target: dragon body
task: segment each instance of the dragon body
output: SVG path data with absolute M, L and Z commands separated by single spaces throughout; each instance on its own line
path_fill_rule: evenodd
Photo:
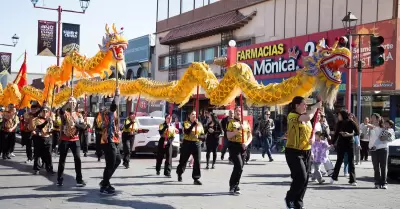
M 251 68 L 246 64 L 240 62 L 228 67 L 227 72 L 222 80 L 218 80 L 208 65 L 202 62 L 194 62 L 186 71 L 180 80 L 169 82 L 157 82 L 143 77 L 136 80 L 119 80 L 119 87 L 122 97 L 133 98 L 140 94 L 151 100 L 164 100 L 175 103 L 181 106 L 188 102 L 198 85 L 205 90 L 206 96 L 210 99 L 210 103 L 219 106 L 227 105 L 237 96 L 243 93 L 249 105 L 260 106 L 282 105 L 290 102 L 296 96 L 308 96 L 316 89 L 322 99 L 332 108 L 341 80 L 341 74 L 339 70 L 349 63 L 351 54 L 347 48 L 339 47 L 336 41 L 332 47 L 324 46 L 321 40 L 315 53 L 311 56 L 303 57 L 304 68 L 297 70 L 295 75 L 280 83 L 264 85 L 258 83 L 254 77 Z M 26 85 L 20 93 L 16 87 L 6 90 L 15 98 L 12 102 L 25 104 L 24 97 L 40 101 L 49 100 L 53 107 L 58 107 L 63 105 L 71 95 L 71 90 L 68 86 L 54 95 L 54 101 L 49 98 L 53 95 L 49 90 L 60 84 L 69 80 L 74 68 L 77 72 L 76 76 L 81 78 L 73 88 L 73 95 L 77 97 L 94 94 L 108 96 L 113 95 L 116 87 L 116 79 L 109 79 L 101 81 L 96 81 L 88 78 L 96 76 L 104 77 L 111 65 L 122 65 L 123 61 L 123 52 L 128 42 L 114 30 L 114 34 L 110 34 L 107 29 L 107 37 L 103 42 L 102 50 L 93 58 L 88 59 L 74 52 L 65 59 L 61 68 L 50 66 L 45 77 L 46 88 L 42 91 Z M 222 65 L 226 64 L 226 58 L 216 59 L 216 64 Z M 106 41 L 114 40 L 113 45 Z M 64 69 L 72 69 L 65 73 Z M 119 36 L 115 39 L 109 38 Z M 124 69 L 123 65 L 119 69 Z

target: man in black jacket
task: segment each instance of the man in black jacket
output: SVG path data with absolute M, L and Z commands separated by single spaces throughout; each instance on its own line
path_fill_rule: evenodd
M 221 152 L 221 160 L 224 160 L 224 156 L 226 152 L 228 145 L 227 131 L 227 128 L 229 121 L 233 119 L 233 111 L 231 110 L 229 110 L 229 115 L 226 117 L 222 119 L 221 124 L 224 134 L 223 140 L 223 146 Z M 229 161 L 231 161 L 230 158 L 229 156 Z

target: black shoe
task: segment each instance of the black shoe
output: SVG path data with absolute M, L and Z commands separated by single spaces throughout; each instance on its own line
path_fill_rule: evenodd
M 295 206 L 293 201 L 287 201 L 285 197 L 285 204 L 287 209 L 295 209 Z
M 84 157 L 87 157 L 87 153 L 84 153 Z
M 213 164 L 211 168 L 211 169 L 215 169 L 215 165 Z
M 78 187 L 85 187 L 86 186 L 86 182 L 82 180 L 78 181 L 76 183 L 77 188 Z
M 125 165 L 125 169 L 129 169 L 130 168 L 129 164 L 125 164 L 124 167 Z
M 194 185 L 202 185 L 202 182 L 197 179 L 195 180 L 194 181 Z
M 269 159 L 269 162 L 273 162 L 274 161 L 271 157 L 271 159 Z
M 206 169 L 209 169 L 209 165 L 208 166 L 207 164 Z
M 181 182 L 182 182 L 182 176 L 178 175 L 178 181 Z
M 224 154 L 221 155 L 221 160 L 224 160 Z
M 109 186 L 105 186 L 100 188 L 100 193 L 106 195 L 114 195 L 115 193 L 115 189 L 113 187 Z
M 238 195 L 241 194 L 240 188 L 238 187 L 237 186 L 234 190 L 234 194 Z
M 159 175 L 160 175 L 160 171 L 157 171 L 156 174 Z
M 170 178 L 171 178 L 171 174 L 164 174 L 165 177 Z
M 6 157 L 7 159 L 11 159 L 10 155 L 7 155 Z
M 57 184 L 56 185 L 60 187 L 63 186 L 63 178 L 57 180 Z
M 99 158 L 98 156 L 98 162 L 102 161 L 101 160 L 100 156 Z
M 262 157 L 263 158 L 265 158 L 265 154 L 263 152 Z
M 6 160 L 7 158 L 4 154 L 2 157 L 3 160 Z

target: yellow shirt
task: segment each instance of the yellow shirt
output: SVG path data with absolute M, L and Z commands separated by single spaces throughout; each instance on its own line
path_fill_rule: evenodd
M 53 130 L 54 131 L 60 131 L 61 129 L 62 122 L 60 117 L 57 117 L 57 120 L 55 117 L 53 120 L 53 125 L 54 123 Z
M 194 126 L 191 133 L 189 134 L 184 134 L 184 140 L 191 141 L 201 141 L 198 138 L 199 136 L 204 134 L 204 130 L 202 124 L 198 122 L 197 126 L 197 130 L 195 125 L 195 128 Z M 191 125 L 191 122 L 189 121 L 185 121 L 184 124 L 184 129 L 188 129 Z
M 227 129 L 228 132 L 232 132 L 236 130 L 241 126 L 242 126 L 244 132 L 240 131 L 239 134 L 233 137 L 228 139 L 228 140 L 233 142 L 242 143 L 242 133 L 244 134 L 243 137 L 243 143 L 246 143 L 248 139 L 248 137 L 252 137 L 251 134 L 250 124 L 246 121 L 244 121 L 243 125 L 240 124 L 242 123 L 238 120 L 235 119 L 231 120 L 230 120 L 228 124 Z
M 174 126 L 169 125 L 167 130 L 164 131 L 160 137 L 164 137 L 164 139 L 166 135 L 166 131 L 168 131 L 168 138 L 174 138 L 175 136 L 175 132 L 176 134 L 175 130 L 176 130 Z M 163 130 L 164 126 L 164 123 L 159 125 L 159 129 L 160 131 Z
M 138 131 L 138 127 L 136 122 L 134 122 L 127 128 L 125 128 L 125 125 L 127 125 L 132 122 L 131 121 L 130 119 L 126 119 L 124 123 L 123 132 L 131 133 L 136 132 Z
M 288 131 L 286 147 L 289 148 L 301 150 L 309 150 L 311 149 L 311 145 L 309 142 L 312 132 L 312 126 L 310 121 L 307 122 L 307 123 L 299 121 L 300 114 L 296 113 L 289 113 L 288 118 Z

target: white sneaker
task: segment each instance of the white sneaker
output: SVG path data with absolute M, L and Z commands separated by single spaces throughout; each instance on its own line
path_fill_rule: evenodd
M 15 154 L 13 153 L 10 154 L 11 157 L 15 157 Z
M 346 173 L 345 175 L 344 173 L 344 177 L 348 177 L 350 175 Z
M 387 185 L 383 185 L 382 187 L 381 185 L 381 189 L 388 189 L 388 186 Z
M 330 180 L 330 184 L 334 184 L 335 180 L 331 178 Z
M 355 182 L 351 183 L 351 186 L 357 186 L 357 184 L 358 183 Z
M 26 159 L 25 163 L 29 164 L 33 162 L 31 160 L 27 160 Z

